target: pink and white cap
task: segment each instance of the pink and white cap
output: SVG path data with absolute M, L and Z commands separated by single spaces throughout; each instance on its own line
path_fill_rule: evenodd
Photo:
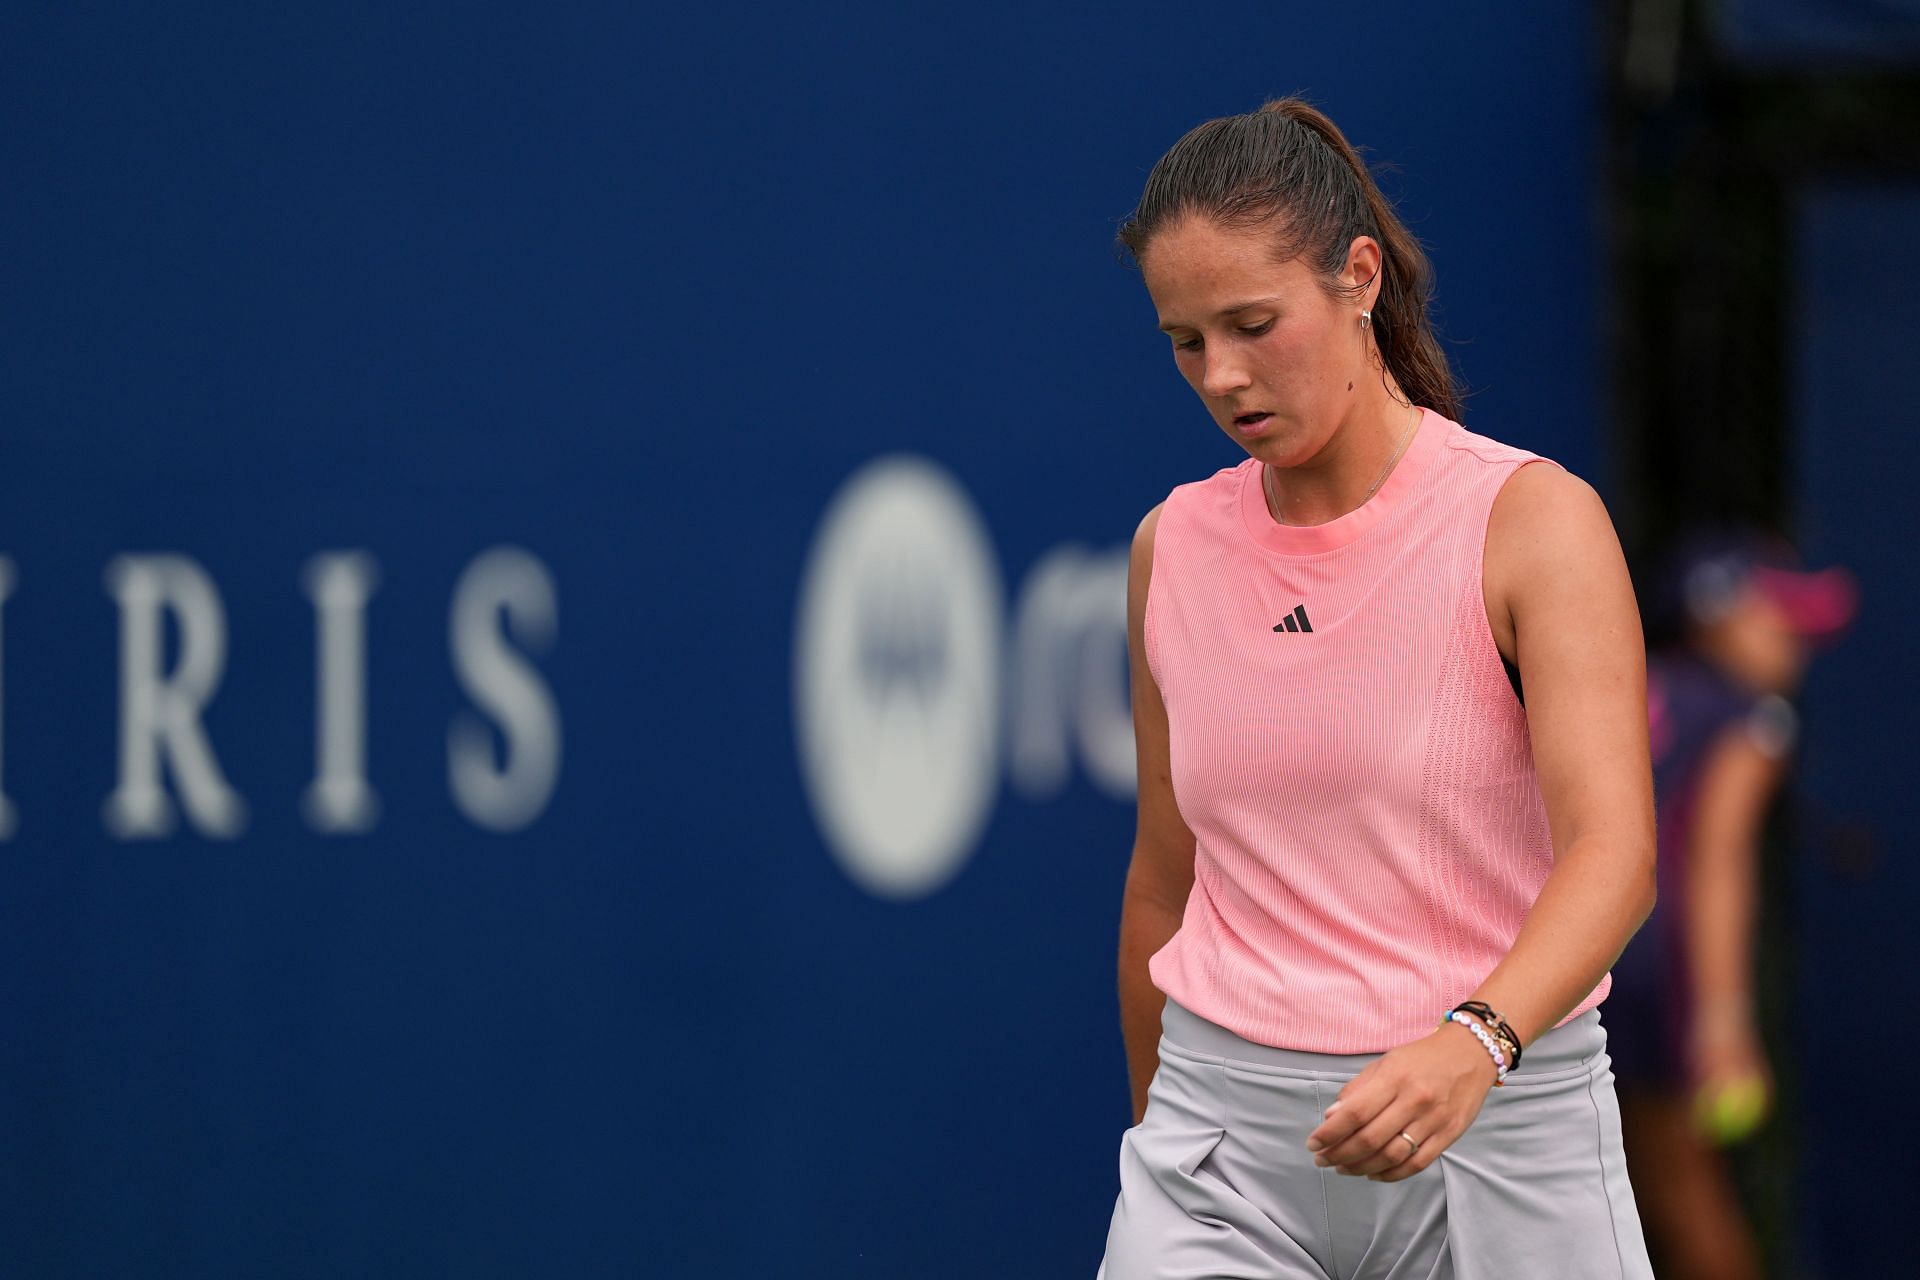
M 1813 642 L 1832 640 L 1846 630 L 1859 609 L 1859 589 L 1853 574 L 1839 565 L 1816 571 L 1804 570 L 1796 552 L 1784 540 L 1758 533 L 1747 532 L 1698 538 L 1688 543 L 1677 559 L 1677 570 L 1672 580 L 1687 618 L 1696 623 L 1709 623 L 1731 611 L 1749 586 L 1759 591 L 1778 608 L 1790 627 Z

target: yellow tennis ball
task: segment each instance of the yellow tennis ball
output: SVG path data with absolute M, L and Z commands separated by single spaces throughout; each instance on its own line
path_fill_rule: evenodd
M 1746 1077 L 1720 1086 L 1703 1088 L 1695 1099 L 1695 1119 L 1698 1126 L 1712 1142 L 1724 1146 L 1739 1142 L 1752 1134 L 1760 1125 L 1767 1114 L 1769 1099 L 1766 1084 L 1760 1077 Z

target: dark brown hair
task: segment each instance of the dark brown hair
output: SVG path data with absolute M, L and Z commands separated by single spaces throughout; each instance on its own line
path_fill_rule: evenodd
M 1156 233 L 1182 217 L 1198 214 L 1228 229 L 1273 229 L 1276 260 L 1301 259 L 1328 283 L 1344 265 L 1353 239 L 1366 234 L 1382 247 L 1381 288 L 1372 309 L 1372 331 L 1387 369 L 1410 400 L 1459 422 L 1463 411 L 1449 365 L 1435 337 L 1429 315 L 1433 273 L 1423 250 L 1386 201 L 1361 158 L 1329 118 L 1300 98 L 1291 97 L 1269 102 L 1258 112 L 1206 121 L 1186 134 L 1153 166 L 1138 206 L 1119 228 L 1118 241 L 1137 264 Z M 1330 292 L 1357 292 L 1329 282 Z

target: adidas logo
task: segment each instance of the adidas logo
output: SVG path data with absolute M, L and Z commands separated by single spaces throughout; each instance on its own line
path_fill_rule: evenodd
M 1272 631 L 1279 632 L 1311 633 L 1313 629 L 1308 619 L 1304 604 L 1301 604 L 1279 624 L 1274 625 Z

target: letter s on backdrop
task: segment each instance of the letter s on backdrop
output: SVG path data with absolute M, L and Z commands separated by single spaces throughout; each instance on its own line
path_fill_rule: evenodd
M 456 715 L 448 734 L 448 776 L 453 801 L 466 817 L 485 829 L 503 833 L 521 830 L 536 820 L 548 804 L 559 778 L 562 734 L 559 708 L 550 688 L 533 665 L 508 642 L 509 635 L 523 648 L 542 653 L 552 646 L 557 630 L 557 594 L 551 575 L 539 559 L 521 548 L 504 546 L 481 552 L 468 566 L 454 587 L 449 620 L 449 641 L 454 672 L 465 693 L 501 734 L 505 747 L 497 763 L 492 727 L 471 711 Z

